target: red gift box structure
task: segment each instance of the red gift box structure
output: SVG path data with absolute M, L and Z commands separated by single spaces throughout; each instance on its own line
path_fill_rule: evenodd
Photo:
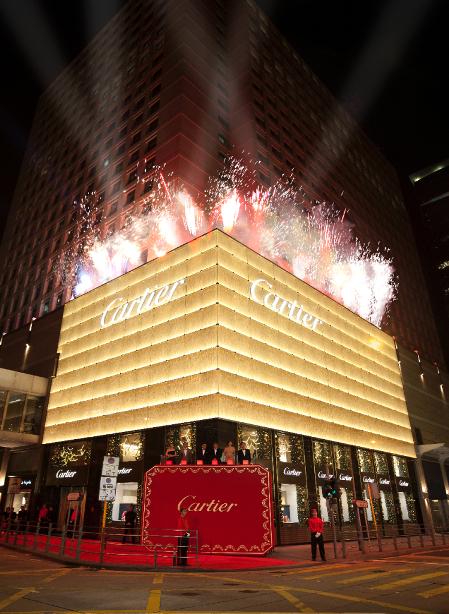
M 274 548 L 273 531 L 273 512 L 271 478 L 268 470 L 258 465 L 238 466 L 181 466 L 155 466 L 146 472 L 143 496 L 142 527 L 142 543 L 150 549 L 156 548 L 169 548 L 176 546 L 176 538 L 163 540 L 152 537 L 152 533 L 160 533 L 161 529 L 176 528 L 180 509 L 187 507 L 189 527 L 192 531 L 198 531 L 199 552 L 212 554 L 217 553 L 264 555 Z

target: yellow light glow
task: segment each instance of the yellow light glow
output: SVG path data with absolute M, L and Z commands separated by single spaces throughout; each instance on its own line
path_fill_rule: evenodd
M 57 375 L 52 384 L 44 436 L 45 443 L 216 417 L 245 422 L 368 447 L 414 457 L 413 443 L 393 339 L 367 322 L 218 230 L 207 235 L 135 270 L 65 305 L 59 348 L 60 357 Z M 148 288 L 162 287 L 181 278 L 186 278 L 171 302 L 109 327 L 100 328 L 100 319 L 105 307 L 117 296 L 131 302 Z M 249 294 L 250 282 L 259 278 L 267 279 L 279 295 L 304 306 L 304 310 L 324 322 L 315 330 L 306 328 L 252 300 Z

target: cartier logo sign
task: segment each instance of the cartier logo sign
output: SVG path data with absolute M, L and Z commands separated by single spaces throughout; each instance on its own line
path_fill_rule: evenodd
M 304 465 L 300 463 L 294 463 L 278 462 L 278 482 L 286 484 L 291 484 L 306 485 L 305 469 Z
M 221 502 L 220 499 L 213 499 L 205 502 L 197 501 L 197 497 L 194 495 L 187 495 L 178 502 L 178 510 L 185 508 L 191 512 L 229 512 L 239 504 L 236 503 Z
M 173 283 L 151 290 L 147 287 L 142 295 L 130 301 L 126 301 L 123 297 L 115 297 L 106 307 L 100 319 L 100 327 L 103 328 L 116 324 L 125 320 L 143 313 L 168 302 L 172 299 L 178 287 L 185 283 L 185 279 L 181 279 Z
M 266 280 L 261 278 L 253 281 L 250 285 L 250 296 L 253 301 L 263 305 L 269 309 L 286 317 L 298 324 L 303 326 L 311 330 L 316 331 L 318 326 L 324 323 L 319 318 L 312 315 L 305 311 L 302 305 L 298 304 L 296 300 L 288 301 L 273 291 L 273 286 Z
M 56 472 L 56 476 L 58 479 L 65 478 L 71 478 L 75 476 L 77 472 L 76 471 L 64 470 L 59 470 Z

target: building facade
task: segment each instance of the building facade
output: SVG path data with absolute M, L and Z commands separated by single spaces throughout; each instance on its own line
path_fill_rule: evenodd
M 377 482 L 381 493 L 373 509 L 384 525 L 421 521 L 419 484 L 414 473 L 416 430 L 411 429 L 397 349 L 417 350 L 421 361 L 443 362 L 425 285 L 395 172 L 253 2 L 170 0 L 163 2 L 136 1 L 127 4 L 41 97 L 0 255 L 9 264 L 0 272 L 2 334 L 0 349 L 0 367 L 51 380 L 42 445 L 3 452 L 3 502 L 15 505 L 14 491 L 31 478 L 34 510 L 45 501 L 53 506 L 60 526 L 68 514 L 68 495 L 75 493 L 85 526 L 99 525 L 98 480 L 103 455 L 121 456 L 117 501 L 109 506 L 109 520 L 118 522 L 127 503 L 139 503 L 143 472 L 159 461 L 166 448 L 186 437 L 195 451 L 201 443 L 246 441 L 255 459 L 273 470 L 279 537 L 283 544 L 302 540 L 309 505 L 319 505 L 326 519 L 321 487 L 329 472 L 339 477 L 341 523 L 354 522 L 352 499 L 366 496 L 366 484 Z M 362 241 L 389 247 L 399 280 L 398 297 L 379 329 L 266 258 L 216 229 L 192 241 L 175 240 L 159 254 L 142 245 L 134 261 L 104 277 L 102 285 L 75 298 L 81 260 L 93 237 L 103 243 L 123 232 L 140 216 L 159 209 L 155 186 L 162 167 L 203 208 L 210 177 L 222 168 L 227 155 L 245 152 L 254 162 L 253 182 L 266 190 L 281 176 L 291 174 L 304 191 L 303 208 L 311 211 L 317 202 L 334 203 Z M 446 420 L 447 404 L 441 397 L 437 422 Z M 2 424 L 8 424 L 8 404 L 4 402 Z M 18 434 L 27 422 L 22 411 Z
M 339 480 L 341 523 L 354 523 L 353 498 L 367 497 L 367 484 L 376 481 L 382 486 L 374 512 L 385 526 L 418 521 L 420 516 L 414 470 L 415 450 L 393 338 L 217 229 L 202 237 L 101 286 L 65 305 L 57 350 L 58 362 L 48 401 L 36 504 L 47 502 L 57 513 L 57 522 L 62 526 L 75 492 L 85 526 L 99 524 L 98 488 L 102 457 L 107 454 L 120 456 L 119 484 L 116 501 L 109 506 L 110 521 L 120 521 L 123 510 L 131 501 L 139 505 L 144 470 L 159 462 L 169 444 L 179 448 L 183 436 L 195 452 L 204 443 L 246 442 L 254 461 L 269 467 L 274 477 L 280 543 L 293 543 L 305 539 L 305 523 L 311 505 L 319 505 L 325 520 L 328 514 L 321 488 L 330 473 Z
M 76 257 L 83 253 L 88 226 L 100 240 L 119 232 L 147 207 L 156 163 L 180 180 L 193 197 L 204 192 L 210 176 L 222 167 L 224 156 L 244 150 L 257 163 L 257 182 L 269 187 L 280 175 L 292 173 L 307 195 L 304 206 L 311 206 L 317 201 L 337 204 L 362 241 L 387 247 L 392 255 L 399 280 L 398 297 L 381 326 L 406 346 L 441 364 L 441 353 L 418 258 L 395 172 L 253 2 L 171 0 L 164 2 L 142 0 L 127 4 L 55 81 L 40 99 L 0 256 L 10 263 L 0 274 L 1 293 L 8 298 L 0 307 L 0 321 L 6 333 L 60 306 L 73 296 L 77 269 Z M 87 195 L 95 194 L 96 213 L 87 222 L 79 205 Z M 150 258 L 143 249 L 139 261 Z

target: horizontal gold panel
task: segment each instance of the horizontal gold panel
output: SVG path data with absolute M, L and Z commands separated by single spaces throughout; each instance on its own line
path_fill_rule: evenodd
M 394 452 L 411 445 L 412 439 L 393 340 L 381 331 L 272 263 L 217 230 L 94 290 L 65 306 L 59 348 L 60 358 L 57 375 L 52 384 L 45 431 L 45 442 L 128 430 L 210 417 L 228 417 L 239 414 L 236 408 L 247 408 L 235 419 L 274 428 L 282 422 L 284 429 L 322 437 L 331 432 L 330 440 L 346 442 L 369 441 L 369 446 Z M 186 279 L 170 302 L 105 328 L 100 328 L 101 313 L 115 297 L 131 301 L 150 289 L 173 283 L 179 279 Z M 322 319 L 324 323 L 312 331 L 250 299 L 249 282 L 258 278 L 267 279 L 285 300 L 301 302 L 307 312 Z M 219 401 L 225 399 L 226 416 L 219 412 Z M 214 406 L 203 404 L 205 398 L 215 398 Z

